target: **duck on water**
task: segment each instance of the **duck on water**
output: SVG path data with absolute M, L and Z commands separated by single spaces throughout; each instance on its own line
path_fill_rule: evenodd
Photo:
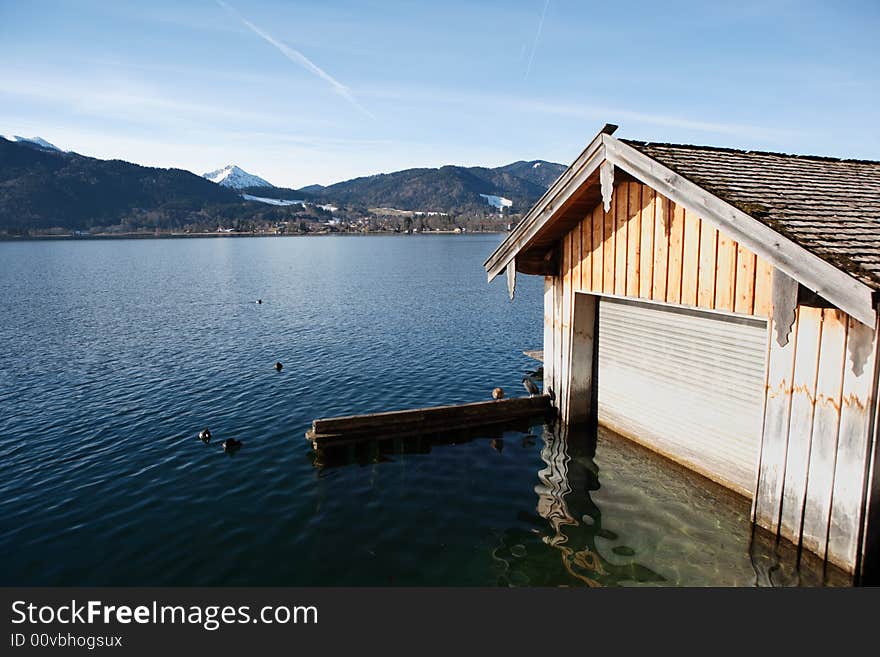
M 234 452 L 238 450 L 242 447 L 243 443 L 235 438 L 230 438 L 223 441 L 222 446 L 225 452 L 230 453 Z

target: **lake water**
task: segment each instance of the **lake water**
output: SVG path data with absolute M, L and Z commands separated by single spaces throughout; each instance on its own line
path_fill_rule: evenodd
M 0 440 L 0 544 L 3 585 L 733 585 L 822 583 L 828 572 L 790 568 L 783 549 L 751 543 L 748 502 L 604 430 L 597 442 L 538 423 L 482 436 L 449 435 L 438 440 L 376 443 L 334 454 L 315 454 L 303 436 L 313 418 L 487 399 L 496 385 L 518 396 L 523 374 L 535 365 L 520 352 L 542 346 L 542 279 L 519 276 L 516 302 L 509 302 L 503 280 L 487 286 L 481 264 L 503 237 L 499 235 L 0 242 Z M 219 443 L 232 436 L 245 444 L 235 455 L 225 454 Z M 196 436 L 207 425 L 215 438 L 206 446 Z

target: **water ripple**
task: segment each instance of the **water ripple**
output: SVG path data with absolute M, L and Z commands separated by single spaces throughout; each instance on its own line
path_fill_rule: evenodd
M 5 566 L 2 584 L 107 585 L 448 584 L 554 585 L 753 582 L 744 528 L 748 509 L 695 492 L 652 461 L 607 441 L 595 453 L 565 446 L 542 426 L 492 435 L 505 441 L 500 454 L 486 437 L 447 436 L 445 442 L 359 446 L 332 467 L 312 453 L 302 434 L 317 417 L 486 399 L 495 385 L 519 395 L 521 374 L 535 365 L 519 352 L 542 344 L 542 280 L 521 276 L 513 306 L 502 282 L 487 286 L 480 264 L 499 242 L 501 235 L 255 240 L 176 240 L 0 242 L 0 437 L 5 445 L 0 465 L 0 542 Z M 245 443 L 239 453 L 226 455 L 219 444 L 231 436 Z M 206 446 L 196 436 L 207 425 L 215 438 Z

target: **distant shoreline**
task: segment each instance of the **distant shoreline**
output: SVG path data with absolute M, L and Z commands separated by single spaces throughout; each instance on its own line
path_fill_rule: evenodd
M 389 231 L 354 232 L 335 232 L 297 233 L 280 235 L 276 234 L 252 233 L 218 233 L 214 232 L 198 233 L 161 233 L 157 234 L 133 233 L 111 233 L 88 235 L 29 235 L 25 236 L 9 235 L 0 235 L 0 242 L 5 241 L 94 241 L 122 239 L 176 239 L 199 238 L 297 238 L 339 236 L 366 237 L 373 236 L 389 236 L 416 237 L 426 235 L 477 235 L 504 234 L 508 231 L 476 231 L 458 232 L 450 230 L 444 231 L 428 231 L 416 233 L 409 233 Z

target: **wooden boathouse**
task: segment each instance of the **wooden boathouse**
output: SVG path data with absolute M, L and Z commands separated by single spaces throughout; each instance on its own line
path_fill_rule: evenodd
M 512 298 L 517 273 L 544 276 L 544 387 L 552 388 L 561 420 L 570 425 L 604 425 L 752 499 L 753 521 L 870 583 L 880 579 L 880 483 L 877 479 L 878 353 L 878 292 L 880 288 L 880 163 L 617 139 L 612 125 L 603 129 L 484 263 L 490 281 L 505 270 Z

